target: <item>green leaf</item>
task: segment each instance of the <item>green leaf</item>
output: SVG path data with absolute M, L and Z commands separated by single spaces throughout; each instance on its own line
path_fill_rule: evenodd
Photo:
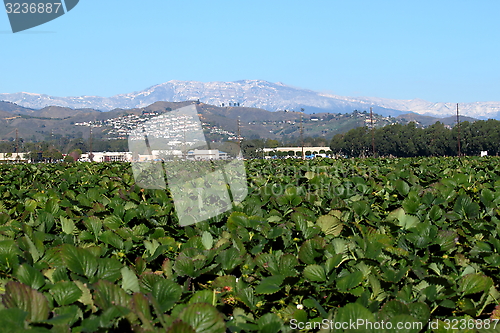
M 339 309 L 335 315 L 334 322 L 346 322 L 348 323 L 361 321 L 374 323 L 376 321 L 374 315 L 367 309 L 358 303 L 350 303 L 345 306 Z M 378 330 L 368 328 L 370 327 L 359 326 L 357 330 L 355 329 L 347 329 L 343 332 L 361 332 L 374 333 Z
M 401 226 L 404 229 L 409 229 L 416 226 L 419 222 L 419 218 L 415 216 L 409 215 L 405 213 L 404 209 L 400 208 L 398 208 L 389 214 L 387 218 L 390 221 L 395 221 L 397 225 Z
M 17 267 L 19 262 L 18 255 L 20 251 L 17 246 L 15 241 L 11 240 L 4 240 L 0 242 L 0 266 L 4 271 L 8 271 Z
M 187 323 L 194 328 L 197 333 L 225 333 L 226 327 L 221 313 L 218 312 L 216 308 L 208 304 L 204 303 L 196 303 L 188 306 L 180 313 L 179 317 L 183 322 Z
M 117 280 L 122 277 L 121 270 L 123 266 L 118 260 L 111 258 L 99 258 L 98 263 L 98 270 L 96 275 L 98 279 L 104 279 L 113 282 Z
M 203 231 L 201 239 L 202 239 L 202 243 L 205 249 L 208 250 L 212 248 L 213 244 L 213 236 L 207 231 Z
M 469 274 L 462 277 L 459 282 L 459 291 L 464 295 L 473 294 L 486 291 L 490 289 L 493 284 L 493 282 L 491 278 L 481 274 Z
M 166 333 L 196 333 L 195 329 L 191 327 L 192 326 L 188 324 L 179 319 L 174 321 L 170 327 L 166 330 Z
M 92 307 L 94 306 L 94 303 L 90 289 L 87 287 L 88 286 L 80 281 L 76 280 L 74 281 L 73 281 L 82 292 L 82 296 L 78 299 L 78 301 L 85 305 L 88 305 Z
M 154 329 L 152 325 L 153 320 L 149 304 L 147 297 L 140 293 L 135 293 L 132 298 L 132 307 L 137 315 L 140 319 L 145 329 L 148 330 L 153 331 Z
M 182 294 L 182 288 L 178 284 L 171 280 L 165 280 L 163 279 L 154 284 L 151 294 L 154 298 L 158 304 L 160 308 L 162 313 L 166 312 L 172 308 L 180 298 Z
M 25 203 L 25 207 L 24 209 L 29 212 L 34 212 L 37 206 L 37 201 L 36 201 L 32 199 L 26 199 Z
M 45 211 L 53 215 L 53 216 L 57 216 L 60 210 L 60 208 L 56 200 L 52 199 L 49 199 L 46 203 L 45 207 Z
M 440 230 L 436 238 L 436 243 L 440 245 L 441 246 L 441 250 L 446 252 L 456 247 L 456 243 L 458 240 L 458 233 L 454 230 Z
M 236 277 L 232 275 L 227 275 L 223 276 L 220 276 L 215 279 L 212 284 L 213 289 L 214 288 L 218 288 L 231 287 L 233 290 L 236 286 Z
M 8 333 L 20 333 L 26 331 L 26 322 L 28 313 L 19 308 L 12 308 L 8 309 L 4 309 L 0 310 L 0 327 L 2 327 L 2 331 Z
M 442 209 L 437 205 L 434 205 L 430 210 L 428 214 L 429 218 L 434 221 L 436 221 L 440 219 L 442 217 L 443 213 Z
M 37 262 L 43 254 L 44 253 L 40 253 L 40 252 L 31 239 L 26 235 L 27 236 L 23 237 L 24 240 L 28 246 L 29 253 L 30 253 L 33 260 L 33 262 Z
M 103 223 L 105 227 L 111 229 L 111 230 L 115 230 L 119 228 L 119 227 L 123 225 L 123 222 L 120 217 L 119 217 L 115 215 L 110 215 L 106 217 L 105 216 Z
M 199 302 L 215 305 L 216 297 L 215 291 L 211 290 L 200 290 L 196 292 L 192 295 L 192 296 L 188 302 L 190 304 L 197 303 L 201 303 Z
M 66 234 L 71 235 L 75 231 L 76 227 L 73 221 L 73 220 L 61 216 L 60 219 L 62 231 Z
M 396 300 L 392 300 L 387 302 L 387 303 L 383 305 L 378 314 L 378 320 L 390 321 L 390 320 L 396 316 L 401 314 L 405 314 L 409 315 L 410 313 L 408 306 L 404 303 L 400 301 Z
M 343 223 L 335 216 L 329 215 L 323 215 L 318 218 L 318 219 L 316 223 L 321 229 L 325 235 L 330 235 L 339 236 L 342 231 L 343 227 Z
M 84 219 L 84 224 L 89 231 L 96 237 L 98 237 L 102 228 L 102 221 L 98 218 L 94 216 L 87 217 L 89 218 Z
M 316 282 L 323 282 L 327 280 L 326 275 L 326 273 L 324 267 L 319 265 L 309 265 L 304 268 L 303 274 L 305 279 Z
M 281 289 L 281 284 L 282 284 L 284 280 L 284 276 L 278 275 L 273 275 L 275 276 L 267 277 L 261 280 L 260 284 L 255 288 L 255 293 L 258 294 L 271 294 L 275 293 Z
M 257 320 L 258 328 L 260 333 L 277 333 L 281 331 L 282 323 L 280 319 L 276 314 L 272 313 L 268 313 L 266 314 L 265 314 Z
M 105 280 L 99 280 L 95 285 L 94 301 L 97 306 L 103 311 L 116 305 L 123 307 L 128 307 L 131 299 L 131 296 L 126 293 L 124 289 L 121 288 L 117 285 Z
M 410 190 L 410 186 L 404 180 L 398 179 L 397 181 L 396 179 L 395 186 L 396 188 L 401 195 L 402 196 L 407 196 Z
M 81 318 L 83 317 L 82 310 L 76 305 L 69 305 L 71 306 L 58 307 L 53 310 L 56 316 L 50 319 L 46 322 L 53 325 L 60 325 L 64 326 L 66 325 L 71 326 Z
M 370 211 L 370 206 L 364 201 L 357 201 L 352 203 L 353 210 L 357 215 L 361 217 L 367 215 Z
M 242 256 L 241 256 L 239 251 L 236 248 L 232 247 L 221 252 L 217 258 L 216 261 L 220 264 L 222 269 L 227 271 L 231 271 L 239 265 L 243 260 Z
M 34 268 L 27 264 L 23 264 L 18 268 L 16 272 L 16 276 L 20 282 L 29 286 L 36 290 L 40 289 L 45 283 L 44 277 L 40 271 Z
M 315 237 L 317 238 L 307 240 L 303 243 L 299 250 L 299 259 L 306 264 L 313 264 L 316 262 L 315 258 L 321 255 L 318 251 L 315 250 L 320 249 L 322 249 L 325 245 L 325 241 L 321 238 Z
M 122 287 L 125 291 L 132 292 L 140 292 L 139 281 L 137 277 L 133 271 L 128 267 L 127 268 L 126 266 L 121 268 L 122 280 Z
M 341 291 L 345 292 L 355 287 L 362 282 L 364 277 L 362 272 L 360 271 L 355 271 L 355 272 L 341 277 L 337 279 L 337 288 Z
M 61 255 L 65 263 L 69 269 L 75 273 L 80 275 L 85 276 L 90 279 L 95 276 L 98 266 L 97 258 L 87 249 L 77 248 L 68 244 L 66 244 L 61 247 Z
M 61 306 L 68 305 L 75 302 L 79 300 L 83 293 L 82 292 L 79 287 L 72 282 L 68 281 L 64 282 L 59 282 L 55 284 L 55 285 L 51 287 L 50 292 L 53 296 L 57 303 Z
M 247 288 L 241 289 L 237 294 L 238 298 L 247 306 L 253 311 L 254 311 L 258 308 L 256 306 L 257 302 L 257 298 L 255 297 L 253 288 L 249 287 Z
M 124 247 L 124 242 L 122 238 L 117 235 L 117 234 L 110 230 L 107 230 L 100 235 L 99 238 L 101 241 L 114 247 L 118 249 L 123 249 Z
M 3 295 L 2 302 L 6 308 L 18 308 L 28 313 L 28 321 L 33 322 L 39 322 L 48 319 L 49 313 L 49 307 L 47 299 L 43 294 L 24 284 L 12 281 L 5 284 L 5 295 Z

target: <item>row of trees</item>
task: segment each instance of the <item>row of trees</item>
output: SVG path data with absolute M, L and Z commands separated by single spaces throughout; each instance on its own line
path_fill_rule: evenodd
M 272 139 L 260 139 L 242 140 L 241 145 L 242 154 L 246 158 L 262 158 L 263 154 L 262 152 L 263 148 L 291 147 L 300 147 L 303 140 L 304 150 L 305 152 L 309 152 L 308 147 L 328 147 L 328 140 L 322 137 L 306 137 L 302 140 L 295 137 L 292 139 L 280 141 Z M 279 156 L 295 156 L 288 152 L 281 152 L 275 155 Z
M 460 151 L 462 155 L 479 155 L 481 151 L 488 151 L 488 155 L 498 155 L 500 151 L 500 121 L 494 120 L 487 121 L 463 122 L 458 126 L 450 128 L 438 122 L 426 128 L 419 128 L 412 122 L 406 125 L 396 124 L 386 126 L 372 130 L 366 127 L 355 128 L 343 134 L 335 135 L 329 145 L 334 153 L 350 157 L 373 156 L 372 139 L 375 146 L 375 156 L 411 157 L 420 156 L 455 156 L 459 155 L 458 146 L 460 135 Z

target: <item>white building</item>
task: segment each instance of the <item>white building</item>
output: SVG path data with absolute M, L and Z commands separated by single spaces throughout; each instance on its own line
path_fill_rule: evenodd
M 215 160 L 226 159 L 228 158 L 228 154 L 224 152 L 217 150 L 204 150 L 194 149 L 196 150 L 188 151 L 187 155 L 187 159 L 192 160 Z

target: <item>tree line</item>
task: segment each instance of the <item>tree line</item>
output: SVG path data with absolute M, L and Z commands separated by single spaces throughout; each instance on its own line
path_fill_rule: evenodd
M 373 144 L 375 148 L 375 156 L 413 157 L 422 156 L 459 156 L 459 141 L 461 155 L 478 155 L 483 151 L 488 151 L 488 155 L 498 155 L 500 151 L 500 121 L 490 119 L 486 121 L 463 122 L 450 128 L 439 122 L 425 128 L 420 128 L 413 122 L 405 125 L 399 124 L 389 125 L 371 130 L 367 127 L 359 127 L 342 134 L 338 134 L 333 137 L 330 144 L 333 153 L 351 157 L 373 156 Z

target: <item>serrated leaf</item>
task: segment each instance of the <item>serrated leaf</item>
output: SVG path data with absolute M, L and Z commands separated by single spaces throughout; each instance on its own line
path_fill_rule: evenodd
M 154 284 L 151 294 L 157 302 L 162 312 L 163 313 L 171 309 L 176 303 L 180 298 L 182 294 L 182 288 L 178 284 L 171 280 L 165 280 L 163 279 Z
M 398 300 L 391 300 L 389 301 L 383 305 L 378 314 L 378 318 L 376 319 L 381 319 L 385 321 L 389 321 L 396 316 L 401 314 L 405 314 L 409 315 L 410 313 L 408 306 L 404 303 Z
M 186 276 L 186 275 L 193 278 L 199 276 L 199 272 L 197 271 L 196 270 L 192 259 L 190 258 L 183 257 L 179 256 L 180 257 L 177 257 L 173 266 L 174 269 L 177 274 L 181 276 Z
M 65 263 L 70 270 L 77 274 L 90 278 L 94 277 L 98 267 L 98 263 L 96 258 L 89 250 L 75 247 L 68 244 L 66 244 L 61 247 L 61 255 Z
M 122 238 L 112 231 L 111 230 L 107 230 L 100 235 L 99 238 L 101 241 L 114 247 L 118 249 L 123 249 L 124 247 L 124 242 Z
M 482 292 L 489 290 L 493 283 L 491 278 L 481 274 L 469 274 L 462 277 L 459 281 L 459 290 L 465 295 L 477 293 Z
M 166 331 L 166 333 L 197 333 L 194 328 L 193 328 L 187 323 L 186 323 L 179 319 L 176 319 L 172 324 Z
M 21 309 L 17 308 L 9 308 L 0 310 L 0 326 L 4 332 L 20 333 L 26 331 L 26 321 L 28 314 L 27 312 Z
M 363 273 L 360 271 L 356 271 L 354 272 L 349 274 L 341 277 L 337 279 L 337 288 L 341 291 L 347 291 L 355 287 L 363 281 Z
M 45 279 L 40 271 L 35 269 L 28 264 L 24 264 L 18 267 L 16 272 L 16 276 L 19 281 L 31 287 L 36 290 L 40 289 L 45 283 Z
M 315 258 L 321 255 L 320 254 L 320 253 L 315 250 L 323 248 L 325 244 L 324 240 L 321 238 L 315 237 L 317 238 L 307 240 L 302 244 L 299 250 L 299 254 L 298 256 L 301 261 L 307 264 L 314 264 L 315 262 Z
M 353 202 L 352 205 L 353 210 L 357 215 L 361 217 L 367 215 L 370 211 L 370 207 L 367 202 L 363 201 L 355 201 L 357 202 Z
M 372 323 L 376 321 L 373 313 L 358 303 L 350 303 L 345 306 L 339 309 L 335 315 L 334 322 L 345 322 L 349 323 L 352 322 L 356 322 L 362 320 L 365 322 L 372 322 Z M 366 327 L 358 327 L 363 329 L 363 332 L 372 333 L 378 332 L 377 330 Z
M 126 291 L 133 292 L 138 293 L 136 292 L 140 292 L 139 281 L 137 277 L 133 271 L 128 267 L 124 266 L 126 267 L 122 267 L 120 271 L 122 275 L 122 288 Z
M 280 285 L 282 284 L 284 280 L 284 276 L 279 275 L 275 275 L 273 276 L 267 277 L 261 280 L 260 284 L 255 288 L 255 293 L 258 294 L 271 294 L 275 293 L 280 290 L 282 286 Z
M 275 314 L 273 313 L 267 313 L 269 314 L 265 314 L 257 320 L 257 323 L 259 330 L 257 330 L 261 333 L 277 333 L 281 331 L 282 323 L 281 319 Z
M 441 250 L 446 252 L 456 247 L 456 243 L 458 240 L 458 235 L 456 231 L 454 230 L 440 230 L 436 238 L 436 243 L 440 245 L 441 246 Z
M 121 288 L 117 285 L 105 280 L 99 280 L 95 285 L 94 302 L 100 309 L 104 310 L 110 308 L 115 305 L 118 305 L 122 307 L 128 307 L 131 297 L 131 296 L 126 293 L 124 289 Z
M 62 231 L 66 234 L 71 235 L 75 231 L 76 227 L 73 221 L 73 220 L 61 216 L 60 219 Z
M 73 281 L 78 288 L 82 291 L 82 294 L 78 301 L 85 305 L 90 305 L 93 309 L 94 305 L 94 302 L 89 288 L 83 283 L 80 281 L 77 280 Z
M 140 319 L 145 329 L 148 330 L 153 331 L 154 329 L 152 325 L 153 318 L 152 317 L 148 299 L 147 297 L 140 293 L 135 293 L 132 298 L 132 307 L 137 315 Z
M 221 252 L 217 258 L 216 260 L 221 266 L 221 268 L 227 271 L 231 271 L 242 262 L 243 258 L 241 257 L 240 253 L 236 248 L 232 247 Z
M 79 300 L 83 293 L 77 285 L 70 281 L 62 281 L 64 282 L 59 282 L 55 284 L 55 285 L 51 287 L 50 292 L 53 296 L 57 303 L 62 306 L 68 305 L 75 302 Z
M 234 289 L 236 286 L 236 277 L 232 275 L 226 275 L 224 276 L 220 276 L 215 279 L 212 284 L 212 287 L 217 288 L 221 288 L 229 286 L 230 287 Z
M 210 304 L 215 305 L 217 297 L 215 291 L 211 290 L 200 290 L 196 292 L 192 295 L 192 296 L 188 302 L 189 304 L 198 303 L 206 303 Z
M 113 282 L 117 280 L 122 276 L 121 271 L 123 266 L 118 260 L 111 258 L 100 258 L 98 261 L 98 270 L 96 275 L 98 279 L 102 279 L 107 280 Z
M 18 308 L 28 313 L 28 321 L 33 322 L 39 322 L 47 319 L 49 315 L 49 307 L 47 299 L 43 294 L 24 284 L 12 281 L 5 284 L 5 294 L 2 298 L 2 302 L 6 308 Z
M 327 280 L 326 273 L 324 267 L 319 265 L 309 265 L 304 268 L 303 274 L 305 279 L 316 282 L 323 282 Z
M 335 216 L 329 215 L 321 215 L 316 222 L 326 236 L 327 235 L 339 236 L 342 231 L 343 227 L 343 223 Z
M 209 304 L 203 303 L 196 303 L 188 306 L 180 313 L 179 317 L 183 322 L 187 323 L 194 328 L 197 333 L 225 333 L 226 327 L 221 313 L 218 312 L 217 309 Z
M 203 231 L 201 239 L 202 241 L 202 243 L 205 249 L 208 250 L 212 248 L 213 244 L 213 236 L 207 231 Z
M 238 298 L 248 307 L 253 311 L 254 311 L 258 308 L 256 306 L 257 302 L 257 298 L 255 297 L 253 288 L 249 287 L 247 288 L 241 289 L 237 294 Z
M 437 205 L 434 205 L 430 210 L 428 214 L 429 218 L 434 221 L 436 221 L 440 219 L 442 217 L 443 213 L 442 209 Z
M 395 186 L 396 188 L 401 195 L 402 196 L 407 196 L 410 190 L 409 184 L 404 181 L 405 180 L 398 179 L 397 181 L 396 179 Z

